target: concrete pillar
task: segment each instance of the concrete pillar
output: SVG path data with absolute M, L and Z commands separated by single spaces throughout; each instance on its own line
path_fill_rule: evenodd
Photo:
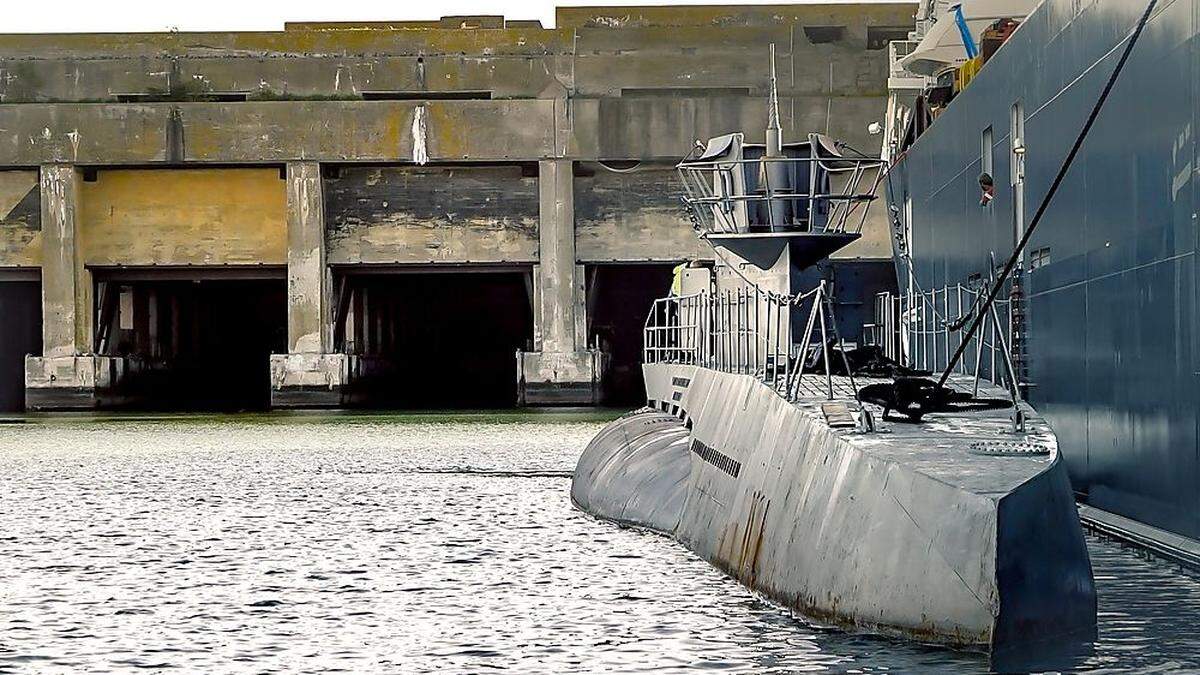
M 287 170 L 287 223 L 288 345 L 289 353 L 317 354 L 330 352 L 330 282 L 325 260 L 323 189 L 319 165 L 314 162 L 288 163 Z
M 90 351 L 91 320 L 90 301 L 90 275 L 84 268 L 77 235 L 78 223 L 80 173 L 71 165 L 48 165 L 41 168 L 40 182 L 43 244 L 42 283 L 43 311 L 43 356 L 48 358 L 73 357 Z
M 575 274 L 574 208 L 573 191 L 572 163 L 568 161 L 548 160 L 539 163 L 539 247 L 538 286 L 541 290 L 539 301 L 542 307 L 543 327 L 541 343 L 543 351 L 558 353 L 575 351 L 577 347 L 573 320 L 575 312 L 573 297 Z
M 599 402 L 600 356 L 587 350 L 586 337 L 584 278 L 581 267 L 576 261 L 573 188 L 573 164 L 571 160 L 552 159 L 539 162 L 539 264 L 534 266 L 534 352 L 518 353 L 518 387 L 520 403 L 532 405 L 591 405 Z
M 118 358 L 93 355 L 94 308 L 92 276 L 85 266 L 79 239 L 80 173 L 73 165 L 43 165 L 40 170 L 40 184 L 43 257 L 42 268 L 43 353 L 27 356 L 25 373 L 26 407 L 33 410 L 94 408 L 105 403 L 115 403 L 115 387 L 123 374 L 124 362 Z
M 287 245 L 288 353 L 271 355 L 271 403 L 273 407 L 316 407 L 341 405 L 351 376 L 353 356 L 333 352 L 330 273 L 325 260 L 324 200 L 320 165 L 315 162 L 296 162 L 287 164 L 286 175 L 287 219 Z

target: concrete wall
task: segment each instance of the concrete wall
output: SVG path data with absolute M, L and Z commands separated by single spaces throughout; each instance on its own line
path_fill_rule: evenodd
M 345 167 L 325 181 L 328 258 L 331 264 L 459 262 L 536 262 L 538 255 L 538 226 L 537 175 L 516 165 L 504 166 L 416 167 Z
M 0 268 L 9 267 L 38 268 L 42 263 L 41 206 L 38 171 L 9 171 L 0 171 Z
M 81 181 L 80 222 L 84 263 L 93 266 L 172 265 L 284 264 L 286 258 L 285 185 L 278 169 L 200 169 L 196 170 L 103 170 L 95 172 L 95 179 Z
M 586 173 L 576 176 L 574 185 L 576 212 L 575 225 L 578 258 L 583 262 L 644 261 L 675 261 L 693 258 L 712 258 L 712 253 L 708 246 L 696 238 L 678 194 L 678 179 L 673 166 L 658 164 L 641 165 L 618 171 L 610 170 L 598 163 L 585 164 Z M 629 242 L 639 242 L 635 251 Z
M 784 137 L 797 138 L 810 131 L 829 132 L 871 153 L 878 145 L 865 126 L 883 114 L 886 66 L 884 38 L 899 35 L 912 20 L 910 4 L 713 7 L 562 8 L 556 30 L 494 17 L 457 17 L 438 22 L 385 22 L 369 24 L 291 24 L 282 32 L 67 35 L 0 35 L 0 102 L 20 104 L 0 108 L 0 169 L 55 163 L 100 166 L 173 164 L 282 164 L 290 161 L 407 163 L 421 150 L 430 161 L 519 163 L 559 157 L 580 161 L 638 159 L 671 163 L 690 150 L 696 139 L 739 130 L 758 142 L 766 115 L 767 43 L 776 43 Z M 615 204 L 598 194 L 595 204 L 581 198 L 581 214 L 588 224 L 579 250 L 590 259 L 635 259 L 648 246 L 684 247 L 679 220 L 632 197 Z M 8 230 L 0 264 L 32 263 L 19 231 Z M 438 252 L 491 248 L 497 233 L 478 230 L 479 239 L 459 238 L 455 246 L 434 237 Z M 616 224 L 636 239 L 604 243 L 595 240 Z M 667 174 L 662 181 L 630 187 L 674 193 L 679 188 Z M 887 247 L 858 245 L 850 256 L 887 257 Z M 529 249 L 507 241 L 505 255 L 529 257 Z M 883 231 L 881 211 L 867 230 Z M 605 186 L 587 179 L 578 191 Z M 419 256 L 385 254 L 380 257 L 405 260 Z M 366 198 L 383 198 L 382 187 Z

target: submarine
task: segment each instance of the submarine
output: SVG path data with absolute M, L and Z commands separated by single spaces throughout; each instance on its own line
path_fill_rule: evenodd
M 896 326 L 869 326 L 855 342 L 841 338 L 831 288 L 824 280 L 808 287 L 811 267 L 858 238 L 886 165 L 820 133 L 795 142 L 782 141 L 773 69 L 766 144 L 749 144 L 740 132 L 699 143 L 677 166 L 696 234 L 713 247 L 713 264 L 685 266 L 669 294 L 655 301 L 645 324 L 642 368 L 647 405 L 604 426 L 581 454 L 571 482 L 571 499 L 577 508 L 604 521 L 651 530 L 673 539 L 759 595 L 818 624 L 990 653 L 994 663 L 1047 641 L 1092 639 L 1096 629 L 1096 592 L 1082 528 L 1055 434 L 1044 418 L 1022 397 L 1011 368 L 1002 309 L 984 283 L 963 290 L 958 307 L 940 305 L 947 347 L 965 355 L 937 378 L 904 361 L 906 332 Z

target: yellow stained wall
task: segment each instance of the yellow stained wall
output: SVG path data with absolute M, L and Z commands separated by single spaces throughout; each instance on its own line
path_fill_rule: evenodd
M 17 206 L 33 191 L 37 191 L 39 184 L 39 175 L 37 171 L 0 171 L 0 267 L 35 268 L 40 266 L 42 258 L 42 239 L 41 232 L 37 227 L 37 213 L 17 213 Z
M 169 265 L 286 264 L 286 204 L 285 183 L 277 169 L 101 170 L 95 182 L 82 182 L 80 221 L 82 251 L 86 265 Z

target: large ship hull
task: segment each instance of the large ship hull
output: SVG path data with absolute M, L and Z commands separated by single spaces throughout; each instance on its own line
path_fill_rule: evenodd
M 930 419 L 925 425 L 891 423 L 885 431 L 867 434 L 828 426 L 818 398 L 789 402 L 757 378 L 692 366 L 659 363 L 643 366 L 651 409 L 622 418 L 603 430 L 582 454 L 572 486 L 572 499 L 582 509 L 599 517 L 668 534 L 754 591 L 823 623 L 940 643 L 998 651 L 1070 633 L 1088 635 L 1095 627 L 1095 595 L 1088 556 L 1064 469 L 1049 429 L 1030 409 L 1026 440 L 1050 449 L 1043 458 L 979 456 L 968 451 L 975 439 L 993 438 L 1006 422 L 1006 413 Z
M 1197 228 L 1200 192 L 1196 131 L 1200 126 L 1200 0 L 1160 1 L 1026 250 L 1021 279 L 1026 310 L 1019 355 L 1030 402 L 1052 422 L 1078 497 L 1089 505 L 1193 540 L 1200 539 L 1200 380 L 1200 296 Z M 1023 223 L 1029 223 L 1100 93 L 1146 3 L 1142 2 L 1050 0 L 1042 3 L 892 168 L 885 191 L 901 220 L 897 238 L 911 250 L 911 263 L 898 255 L 901 292 L 916 289 L 929 293 L 987 276 L 994 260 L 1002 262 L 1013 249 Z M 978 176 L 988 170 L 995 179 L 995 200 L 981 207 Z M 1022 130 L 1019 153 L 1014 148 L 1012 129 Z

